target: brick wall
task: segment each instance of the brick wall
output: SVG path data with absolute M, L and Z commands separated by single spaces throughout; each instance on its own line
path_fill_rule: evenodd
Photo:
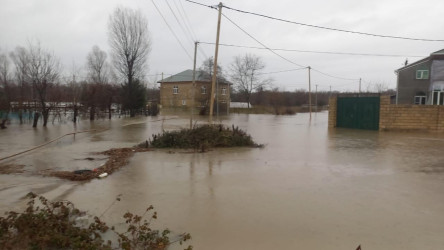
M 328 126 L 329 128 L 333 128 L 336 127 L 337 109 L 337 97 L 331 97 L 329 100 L 329 105 L 328 122 Z
M 381 96 L 380 103 L 380 113 L 379 130 L 394 130 L 417 131 L 421 131 L 444 132 L 444 107 L 436 105 L 396 105 L 390 104 L 390 100 L 389 96 Z

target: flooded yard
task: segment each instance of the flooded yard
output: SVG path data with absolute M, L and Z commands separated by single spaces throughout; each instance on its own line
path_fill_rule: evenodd
M 12 125 L 0 132 L 0 158 L 19 152 L 74 131 L 92 130 L 85 133 L 65 137 L 47 146 L 1 163 L 23 165 L 22 173 L 0 175 L 0 212 L 24 207 L 26 193 L 32 191 L 54 200 L 66 199 L 92 214 L 101 215 L 120 193 L 122 200 L 111 207 L 102 218 L 110 224 L 122 222 L 121 217 L 127 210 L 141 214 L 151 203 L 160 214 L 155 226 L 170 228 L 174 233 L 189 232 L 193 238 L 191 242 L 195 249 L 354 249 L 361 244 L 362 249 L 441 249 L 444 245 L 444 136 L 433 134 L 366 131 L 327 128 L 327 113 L 317 113 L 310 120 L 308 114 L 298 114 L 294 116 L 252 115 L 232 115 L 223 119 L 221 123 L 238 126 L 251 134 L 256 142 L 265 144 L 264 148 L 246 148 L 216 149 L 206 153 L 191 153 L 184 150 L 158 150 L 134 154 L 130 164 L 104 179 L 98 179 L 82 183 L 41 176 L 48 170 L 74 170 L 97 167 L 106 161 L 103 155 L 90 155 L 111 148 L 132 146 L 147 139 L 154 133 L 188 126 L 189 122 L 186 117 L 128 118 L 109 121 L 83 122 L 74 127 L 70 123 L 34 129 L 29 126 Z M 178 244 L 170 249 L 182 249 Z

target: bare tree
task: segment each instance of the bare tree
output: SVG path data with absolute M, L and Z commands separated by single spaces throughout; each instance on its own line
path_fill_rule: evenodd
M 104 99 L 99 97 L 99 95 L 107 94 L 102 90 L 105 89 L 103 85 L 108 84 L 109 72 L 109 67 L 106 60 L 107 56 L 106 52 L 101 50 L 98 46 L 94 45 L 91 52 L 87 55 L 87 67 L 89 82 L 85 90 L 85 103 L 89 109 L 90 113 L 90 120 L 94 120 L 97 106 L 99 101 Z
M 210 58 L 205 59 L 199 69 L 201 76 L 209 78 L 208 80 L 212 80 L 213 69 L 214 65 L 214 61 L 213 57 L 208 57 Z M 217 77 L 220 81 L 220 79 L 224 79 L 223 74 L 223 70 L 221 66 L 219 64 L 217 67 Z
M 148 22 L 141 12 L 126 8 L 119 7 L 115 9 L 114 13 L 109 17 L 109 40 L 112 53 L 113 64 L 117 74 L 124 80 L 122 98 L 123 109 L 130 110 L 130 115 L 134 116 L 136 110 L 144 106 L 146 98 L 138 95 L 145 94 L 138 91 L 144 88 L 141 82 L 147 69 L 147 60 L 151 47 L 151 41 L 148 29 Z
M 29 65 L 29 55 L 27 52 L 26 48 L 18 46 L 14 51 L 10 53 L 10 57 L 11 57 L 14 63 L 15 69 L 15 78 L 18 85 L 19 91 L 19 117 L 20 123 L 23 123 L 23 116 L 22 118 L 23 110 L 23 102 L 26 100 L 30 100 L 30 93 L 26 93 L 29 88 L 27 80 L 27 72 Z
M 87 65 L 88 75 L 90 79 L 91 82 L 98 83 L 106 83 L 108 82 L 109 72 L 109 67 L 106 60 L 107 59 L 107 55 L 105 51 L 101 50 L 96 44 L 94 47 L 93 45 L 92 51 L 88 54 L 87 59 Z
M 260 72 L 265 68 L 265 64 L 263 62 L 260 57 L 250 54 L 246 54 L 243 56 L 236 56 L 233 62 L 230 66 L 231 75 L 231 79 L 235 85 L 235 89 L 244 96 L 245 99 L 248 103 L 249 108 L 251 96 L 254 91 L 264 88 L 271 83 L 271 79 L 262 79 Z
M 66 81 L 67 90 L 66 99 L 68 101 L 71 103 L 73 111 L 73 116 L 72 120 L 74 124 L 77 122 L 77 118 L 79 113 L 81 97 L 81 85 L 79 81 L 79 76 L 81 73 L 81 69 L 73 62 L 70 70 L 70 74 Z
M 55 84 L 59 77 L 60 68 L 61 68 L 59 61 L 55 57 L 54 55 L 42 49 L 40 43 L 35 44 L 29 44 L 29 67 L 27 73 L 28 78 L 32 84 L 34 91 L 39 103 L 40 108 L 43 118 L 43 126 L 46 126 L 48 120 L 51 107 L 47 102 L 47 97 L 48 89 Z M 33 127 L 36 127 L 38 119 L 39 114 L 36 112 L 34 119 Z
M 9 83 L 10 85 L 10 63 L 8 58 L 6 54 L 0 54 L 0 88 L 1 86 L 0 93 L 0 110 L 4 110 L 6 114 L 4 117 L 0 117 L 1 121 L 0 122 L 0 128 L 4 129 L 5 128 L 6 128 L 5 124 L 8 119 L 8 114 L 11 109 L 12 92 Z

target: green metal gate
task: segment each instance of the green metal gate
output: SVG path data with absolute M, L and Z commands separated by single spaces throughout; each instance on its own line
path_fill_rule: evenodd
M 379 97 L 337 97 L 337 116 L 336 125 L 337 127 L 348 128 L 362 129 L 371 130 L 379 130 L 379 121 L 380 99 Z

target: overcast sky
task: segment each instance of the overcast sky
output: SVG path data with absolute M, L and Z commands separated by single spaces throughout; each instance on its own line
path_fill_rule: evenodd
M 62 62 L 65 74 L 71 70 L 73 63 L 79 66 L 85 65 L 86 57 L 91 48 L 95 45 L 108 52 L 107 22 L 110 14 L 118 6 L 140 9 L 147 16 L 152 42 L 152 48 L 149 58 L 148 78 L 152 82 L 156 80 L 153 75 L 161 73 L 174 74 L 187 69 L 192 69 L 192 61 L 187 54 L 192 56 L 194 47 L 193 40 L 214 43 L 216 39 L 217 11 L 181 0 L 153 0 L 188 53 L 182 48 L 150 0 L 0 0 L 0 53 L 12 51 L 17 45 L 26 46 L 28 41 L 39 40 L 43 47 L 52 51 Z M 308 66 L 325 73 L 343 78 L 362 79 L 362 89 L 365 90 L 368 84 L 382 83 L 392 88 L 396 87 L 396 76 L 393 71 L 402 66 L 407 57 L 410 63 L 422 58 L 413 56 L 427 56 L 431 53 L 444 48 L 444 42 L 413 41 L 366 36 L 319 29 L 275 21 L 255 16 L 240 13 L 224 8 L 223 13 L 247 32 L 269 48 L 350 53 L 403 55 L 398 57 L 359 56 L 277 51 L 280 55 L 297 64 Z M 415 0 L 317 0 L 305 1 L 283 0 L 224 0 L 223 4 L 230 7 L 297 22 L 340 29 L 385 35 L 431 39 L 444 39 L 444 20 L 442 12 L 444 8 L 444 1 L 440 0 L 419 1 Z M 231 62 L 235 56 L 250 53 L 260 56 L 266 64 L 265 72 L 272 72 L 290 70 L 298 67 L 266 50 L 226 47 L 219 47 L 219 63 L 227 74 Z M 264 75 L 264 77 L 272 77 L 274 86 L 283 90 L 308 89 L 308 74 L 306 70 Z M 257 47 L 263 47 L 244 33 L 225 18 L 222 18 L 220 43 Z M 328 90 L 331 85 L 333 90 L 350 91 L 358 91 L 359 82 L 329 77 L 312 70 L 312 86 L 318 85 L 318 90 Z M 198 67 L 206 57 L 214 55 L 214 45 L 199 44 Z M 205 5 L 216 5 L 220 2 L 209 0 L 194 0 Z M 181 24 L 183 30 L 175 18 L 173 12 Z

